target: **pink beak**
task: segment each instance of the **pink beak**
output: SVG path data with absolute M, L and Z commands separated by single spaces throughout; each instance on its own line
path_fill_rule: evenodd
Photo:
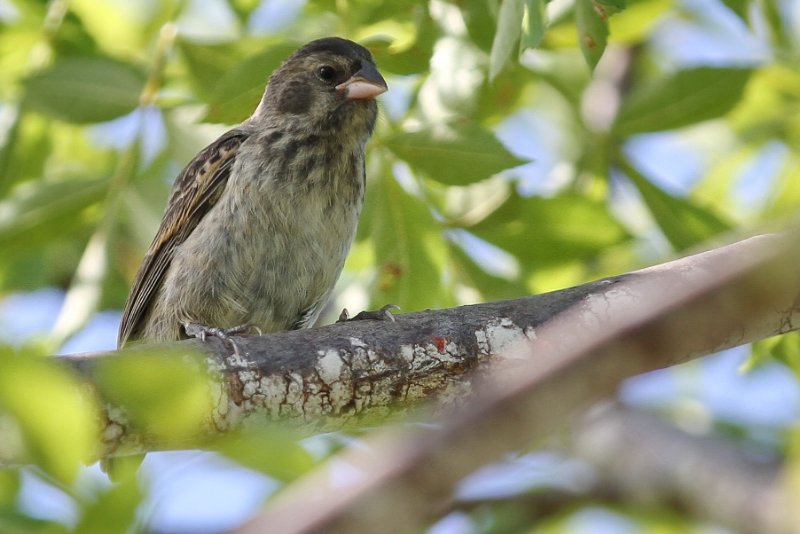
M 372 99 L 388 90 L 388 86 L 383 78 L 374 66 L 369 63 L 364 63 L 361 69 L 344 82 L 336 86 L 336 90 L 344 93 L 346 100 L 359 100 Z

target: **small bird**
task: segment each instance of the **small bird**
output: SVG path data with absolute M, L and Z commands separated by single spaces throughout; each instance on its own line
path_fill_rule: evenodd
M 353 240 L 363 201 L 365 185 L 365 146 L 374 128 L 377 115 L 376 97 L 388 89 L 368 49 L 346 39 L 331 37 L 312 41 L 294 52 L 270 77 L 264 95 L 252 116 L 211 143 L 186 166 L 175 182 L 160 227 L 136 275 L 123 314 L 117 342 L 120 348 L 130 341 L 165 342 L 195 336 L 215 335 L 225 339 L 250 327 L 265 332 L 312 327 L 329 298 Z

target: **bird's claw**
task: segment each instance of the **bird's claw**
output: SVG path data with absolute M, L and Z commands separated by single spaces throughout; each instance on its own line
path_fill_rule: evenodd
M 254 328 L 260 335 L 262 331 L 257 327 L 250 324 L 243 324 L 228 328 L 221 328 L 195 323 L 185 323 L 184 330 L 188 336 L 194 337 L 205 342 L 209 336 L 217 338 L 230 346 L 237 357 L 241 355 L 239 347 L 233 338 L 233 336 L 244 333 Z
M 366 311 L 361 311 L 355 317 L 350 317 L 348 311 L 345 307 L 340 314 L 337 323 L 349 321 L 368 320 L 375 320 L 395 322 L 397 321 L 391 311 L 393 309 L 400 310 L 399 306 L 395 304 L 386 304 L 378 310 Z

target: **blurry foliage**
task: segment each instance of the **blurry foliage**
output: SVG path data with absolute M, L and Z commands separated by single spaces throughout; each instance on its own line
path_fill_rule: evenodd
M 292 50 L 310 39 L 332 34 L 355 38 L 371 48 L 392 89 L 369 149 L 367 202 L 346 278 L 366 288 L 373 304 L 398 303 L 406 311 L 519 296 L 616 274 L 691 248 L 729 230 L 795 214 L 800 203 L 800 60 L 797 22 L 784 2 L 707 0 L 701 7 L 661 0 L 328 0 L 310 1 L 281 27 L 266 29 L 259 0 L 177 1 L 2 0 L 0 8 L 0 295 L 50 286 L 90 297 L 65 301 L 64 317 L 88 317 L 100 307 L 120 308 L 138 264 L 156 228 L 171 180 L 203 145 L 254 110 L 269 72 Z M 113 521 L 132 525 L 142 490 L 133 481 L 81 495 L 72 485 L 79 462 L 92 455 L 93 411 L 72 378 L 26 349 L 0 351 L 0 408 L 25 444 L 33 462 L 81 506 L 77 532 L 102 532 Z M 179 359 L 168 369 L 126 368 L 127 361 L 114 362 L 106 377 L 113 399 L 139 407 L 129 414 L 157 434 L 185 439 L 207 401 Z M 306 469 L 311 460 L 281 437 L 256 435 L 219 446 L 234 458 L 288 481 Z M 678 42 L 665 37 L 676 25 L 719 34 L 719 16 L 761 53 L 686 61 Z M 0 470 L 0 532 L 65 532 L 64 526 L 31 518 L 14 507 L 20 473 Z M 639 151 L 636 143 L 660 135 L 684 146 L 683 157 L 701 161 L 688 180 L 677 182 Z M 798 370 L 797 336 L 759 344 L 759 354 L 775 354 Z M 154 394 L 166 382 L 175 387 L 169 399 Z M 57 337 L 62 341 L 82 325 L 75 321 Z M 200 24 L 205 8 L 221 16 Z M 519 128 L 519 116 L 525 116 L 534 129 Z M 251 455 L 258 449 L 270 451 L 268 459 Z

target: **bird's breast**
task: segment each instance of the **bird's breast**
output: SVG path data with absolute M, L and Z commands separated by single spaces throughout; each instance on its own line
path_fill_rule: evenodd
M 308 309 L 321 308 L 336 282 L 354 237 L 363 199 L 364 177 L 363 147 L 352 150 L 339 150 L 337 154 L 316 153 L 316 157 L 300 158 L 278 165 L 275 160 L 253 165 L 254 158 L 245 158 L 249 163 L 235 166 L 220 199 L 181 248 L 179 262 L 192 262 L 191 258 L 205 258 L 203 282 L 187 299 L 197 301 L 196 309 L 211 310 L 213 324 L 252 323 L 267 331 L 291 328 Z

